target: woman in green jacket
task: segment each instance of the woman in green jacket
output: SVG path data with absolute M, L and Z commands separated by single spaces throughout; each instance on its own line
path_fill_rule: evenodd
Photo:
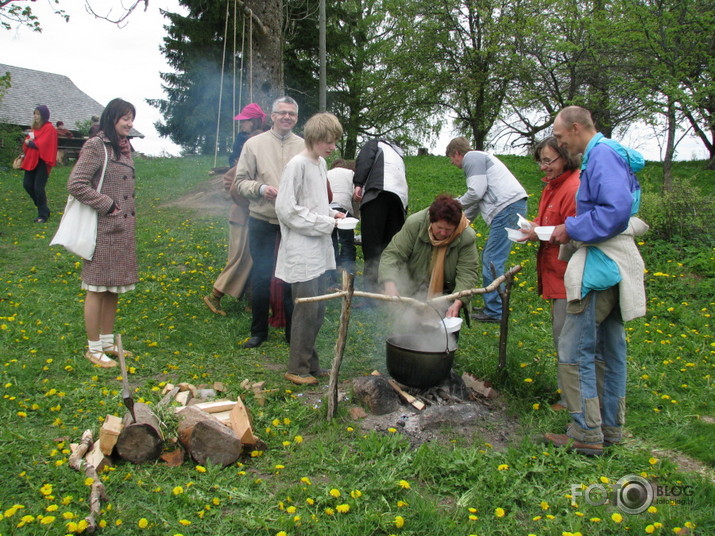
M 382 255 L 379 268 L 379 283 L 383 285 L 385 294 L 392 296 L 406 296 L 429 299 L 439 295 L 475 288 L 478 280 L 477 264 L 476 235 L 464 214 L 460 203 L 446 194 L 438 196 L 428 208 L 409 216 L 401 230 L 394 236 Z M 459 316 L 460 309 L 468 303 L 469 298 L 455 299 L 444 314 L 446 318 Z

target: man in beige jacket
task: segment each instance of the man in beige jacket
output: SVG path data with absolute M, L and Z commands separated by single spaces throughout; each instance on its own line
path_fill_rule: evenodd
M 271 279 L 274 273 L 276 244 L 280 238 L 280 229 L 275 209 L 275 202 L 282 172 L 286 164 L 305 148 L 303 139 L 292 132 L 298 120 L 298 103 L 288 96 L 277 99 L 272 106 L 271 117 L 273 128 L 246 141 L 237 165 L 236 176 L 232 188 L 249 200 L 248 240 L 253 263 L 251 275 L 252 295 L 252 320 L 250 338 L 244 343 L 243 348 L 254 348 L 260 346 L 268 337 L 268 322 Z M 284 285 L 284 306 L 286 318 L 286 338 L 289 338 L 291 324 L 292 302 L 289 285 Z

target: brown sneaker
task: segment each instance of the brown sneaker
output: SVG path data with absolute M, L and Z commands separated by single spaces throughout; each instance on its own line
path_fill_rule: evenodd
M 543 437 L 546 442 L 557 447 L 566 447 L 566 448 L 588 456 L 599 456 L 603 454 L 603 443 L 585 443 L 577 441 L 565 434 L 558 434 L 546 433 Z
M 298 385 L 310 385 L 317 384 L 320 382 L 316 378 L 310 375 L 304 376 L 299 375 L 290 373 L 285 373 L 284 378 Z
M 226 312 L 221 307 L 220 299 L 211 293 L 210 295 L 204 297 L 203 299 L 208 308 L 214 313 L 222 316 L 226 316 Z

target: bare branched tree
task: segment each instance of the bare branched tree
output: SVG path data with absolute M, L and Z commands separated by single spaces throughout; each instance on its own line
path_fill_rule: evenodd
M 92 6 L 90 0 L 85 0 L 85 8 L 89 14 L 93 15 L 96 18 L 104 20 L 116 25 L 121 28 L 125 27 L 127 23 L 125 22 L 132 13 L 140 4 L 144 3 L 144 11 L 146 12 L 149 4 L 149 0 L 133 0 L 130 6 L 125 6 L 123 0 L 120 0 L 121 8 L 118 14 L 119 15 L 113 14 L 114 8 L 110 8 L 105 15 L 99 15 Z

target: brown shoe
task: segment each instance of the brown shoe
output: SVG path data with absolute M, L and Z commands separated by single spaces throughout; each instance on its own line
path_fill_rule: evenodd
M 104 368 L 109 368 L 117 366 L 117 362 L 106 355 L 102 352 L 94 352 L 88 349 L 85 354 L 85 358 L 95 365 Z
M 564 405 L 560 403 L 555 403 L 550 406 L 550 408 L 554 411 L 562 411 L 567 410 L 567 407 Z
M 119 357 L 119 353 L 117 345 L 112 345 L 110 346 L 103 347 L 103 352 L 108 355 L 110 355 L 115 357 Z M 127 350 L 123 350 L 124 356 L 126 358 L 133 358 L 133 353 Z
M 298 385 L 310 385 L 317 384 L 320 382 L 316 378 L 310 375 L 304 376 L 299 375 L 290 373 L 285 373 L 284 378 Z
M 222 316 L 226 316 L 226 312 L 221 307 L 220 299 L 213 294 L 207 295 L 203 299 L 208 308 L 214 313 Z
M 566 448 L 588 456 L 599 456 L 603 454 L 603 443 L 585 443 L 577 441 L 565 434 L 558 434 L 546 433 L 543 437 L 546 442 L 557 447 L 566 447 Z

